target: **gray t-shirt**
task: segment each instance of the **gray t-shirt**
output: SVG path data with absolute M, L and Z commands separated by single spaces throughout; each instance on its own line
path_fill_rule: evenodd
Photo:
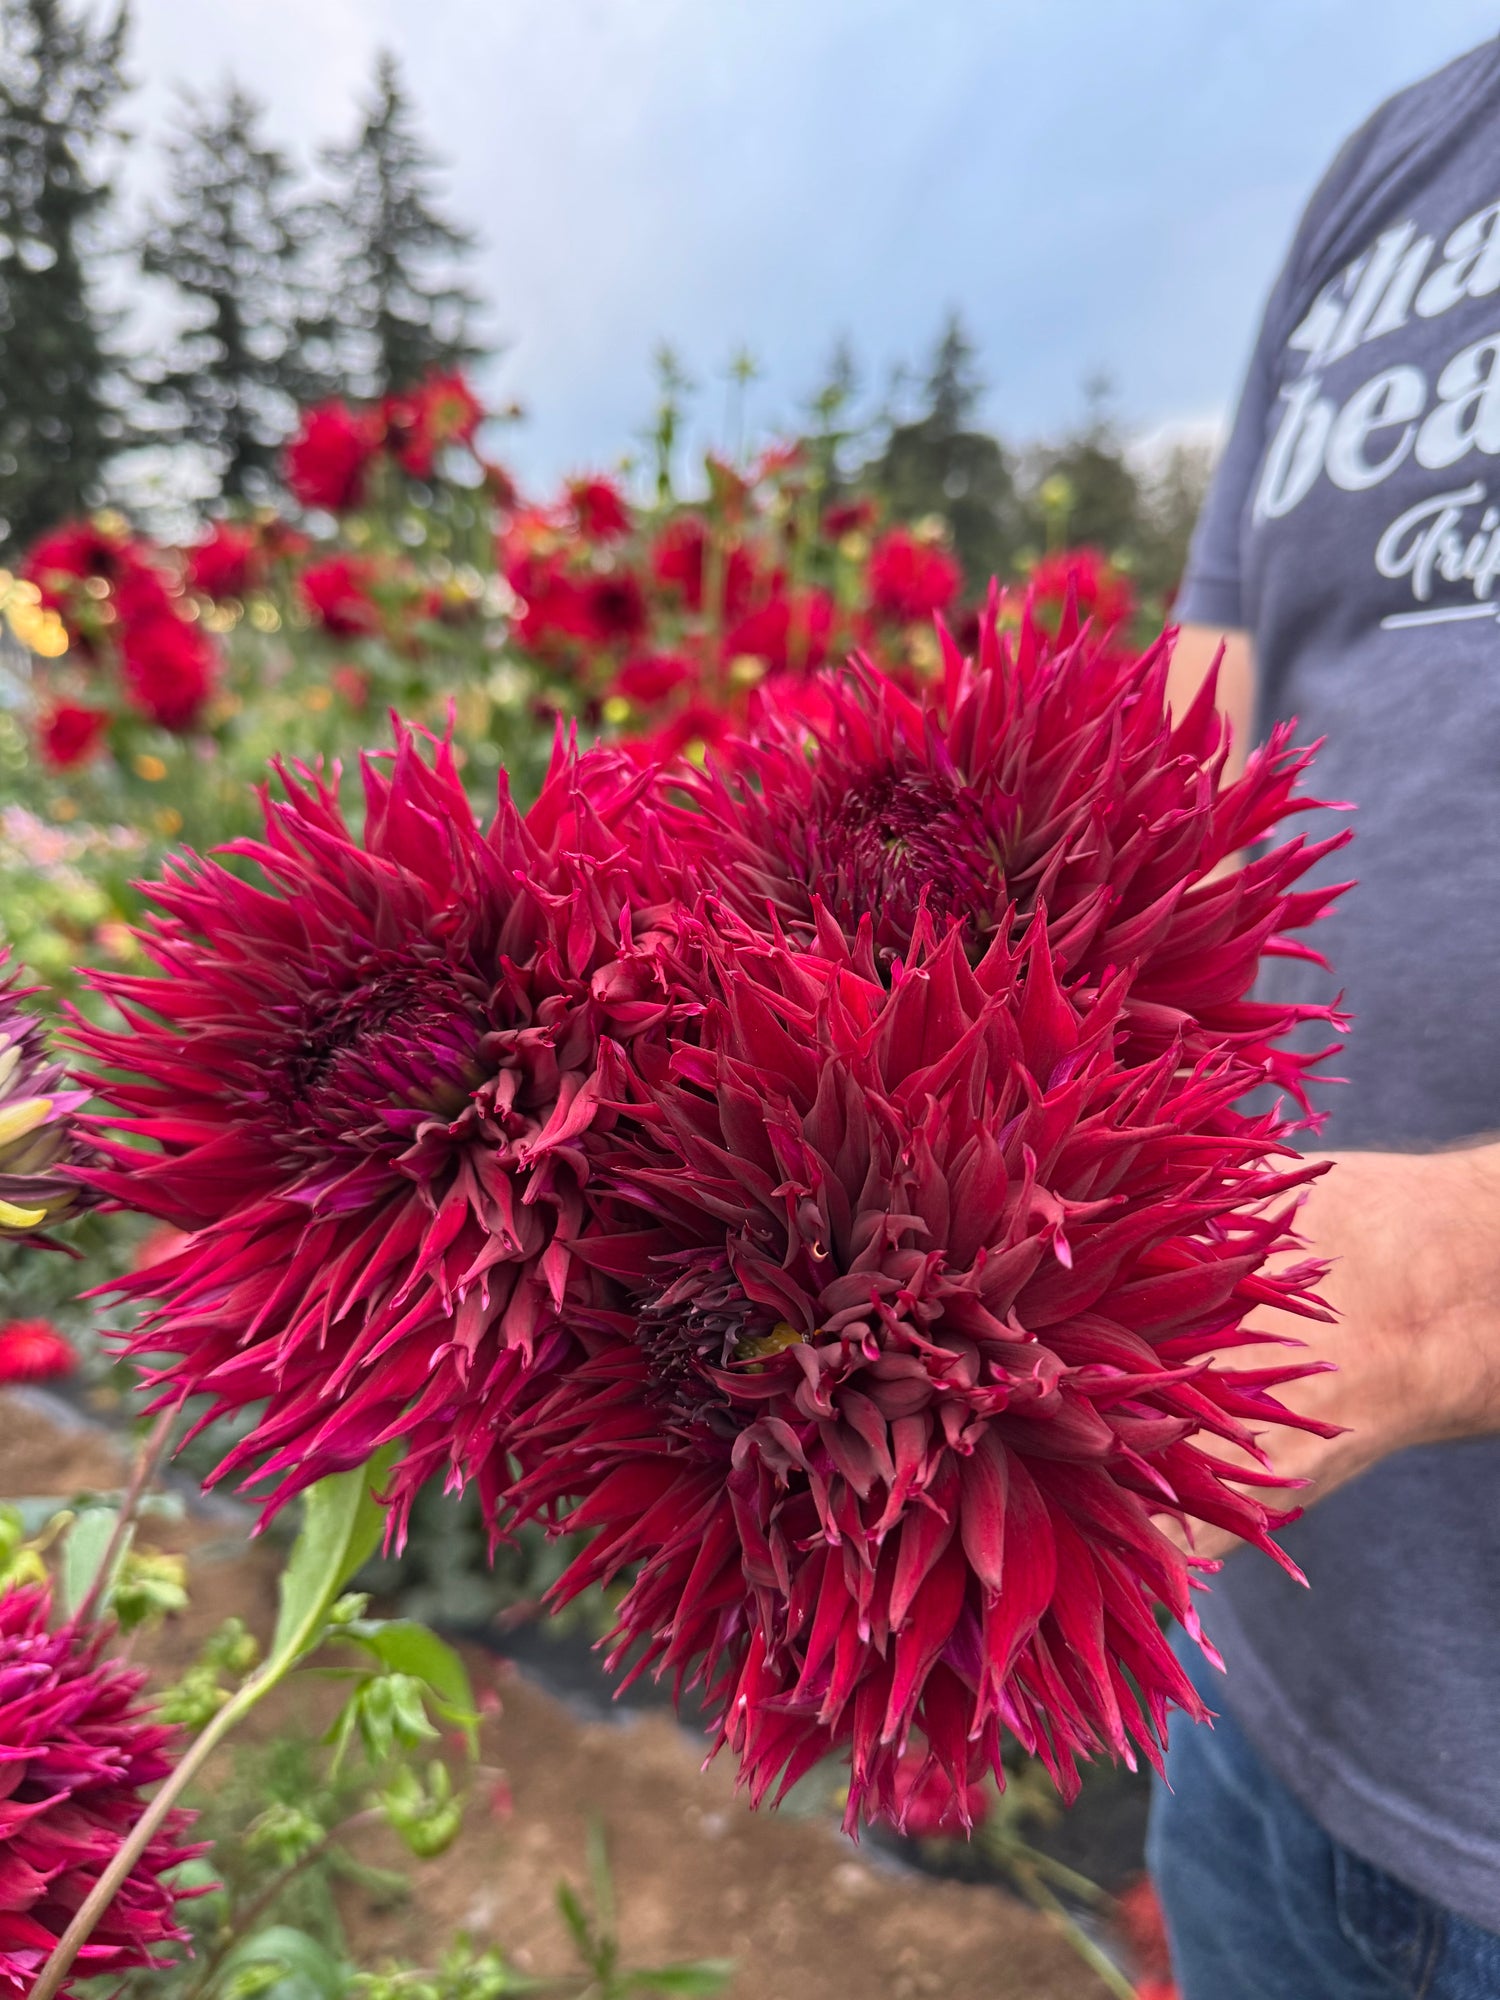
M 1500 42 L 1490 42 L 1388 102 L 1344 148 L 1310 205 L 1269 303 L 1230 440 L 1196 536 L 1178 612 L 1185 622 L 1247 629 L 1257 649 L 1261 733 L 1274 718 L 1299 716 L 1304 738 L 1327 737 L 1313 776 L 1320 797 L 1354 802 L 1355 843 L 1323 871 L 1360 880 L 1316 934 L 1355 1019 L 1346 1049 L 1329 1067 L 1349 1080 L 1319 1093 L 1331 1146 L 1410 1149 L 1500 1130 L 1500 72 Z M 1335 1838 L 1448 1907 L 1500 1931 L 1500 1438 L 1403 1452 L 1312 1510 L 1284 1538 L 1312 1585 L 1306 1593 L 1253 1554 L 1236 1554 L 1216 1584 L 1204 1619 L 1229 1664 L 1224 1698 L 1268 1762 Z M 1278 960 L 1264 982 L 1275 995 L 1328 998 L 1335 987 L 1313 968 Z

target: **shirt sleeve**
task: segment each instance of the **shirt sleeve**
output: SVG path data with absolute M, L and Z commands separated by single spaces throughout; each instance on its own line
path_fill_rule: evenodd
M 1281 315 L 1268 306 L 1243 385 L 1232 429 L 1216 468 L 1191 543 L 1183 581 L 1173 609 L 1175 621 L 1227 630 L 1244 629 L 1248 623 L 1242 593 L 1242 534 L 1246 505 L 1263 456 L 1273 401 L 1272 343 L 1280 329 Z

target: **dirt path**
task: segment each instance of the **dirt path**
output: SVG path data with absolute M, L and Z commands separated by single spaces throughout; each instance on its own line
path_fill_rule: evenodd
M 351 1942 L 364 1963 L 388 1952 L 430 1957 L 455 1930 L 502 1944 L 522 1966 L 544 1971 L 570 1962 L 552 1894 L 559 1876 L 580 1877 L 588 1818 L 602 1820 L 613 1864 L 625 1949 L 635 1964 L 696 1956 L 732 1956 L 738 1963 L 732 2000 L 912 2000 L 929 1993 L 950 2000 L 1095 2000 L 1104 1990 L 1045 1921 L 992 1887 L 926 1880 L 896 1871 L 820 1823 L 749 1811 L 735 1796 L 727 1764 L 700 1772 L 694 1743 L 664 1715 L 635 1713 L 614 1722 L 583 1721 L 520 1674 L 476 1650 L 469 1658 L 478 1685 L 498 1687 L 502 1709 L 484 1723 L 483 1760 L 503 1769 L 514 1807 L 505 1819 L 474 1812 L 458 1844 L 437 1862 L 416 1865 L 381 1837 L 368 1856 L 409 1872 L 412 1899 L 384 1912 L 353 1897 L 346 1912 Z M 198 1518 L 177 1526 L 149 1524 L 149 1541 L 193 1553 L 192 1611 L 152 1642 L 163 1665 L 186 1665 L 204 1635 L 233 1610 L 264 1634 L 273 1608 L 274 1566 L 263 1551 L 236 1549 L 234 1523 Z M 0 1497 L 69 1493 L 119 1482 L 111 1446 L 95 1432 L 59 1423 L 42 1397 L 0 1394 Z M 261 1727 L 274 1728 L 306 1701 L 296 1692 Z

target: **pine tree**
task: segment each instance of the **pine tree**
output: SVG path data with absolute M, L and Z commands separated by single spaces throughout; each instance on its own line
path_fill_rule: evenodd
M 171 283 L 189 308 L 190 318 L 174 348 L 145 384 L 175 439 L 204 447 L 220 462 L 222 491 L 233 498 L 264 498 L 272 487 L 277 450 L 294 426 L 297 406 L 326 387 L 303 357 L 304 318 L 299 273 L 306 223 L 292 170 L 284 156 L 262 137 L 263 108 L 233 85 L 218 105 L 186 97 L 182 126 L 169 145 L 166 193 L 138 245 L 142 269 Z
M 938 514 L 946 519 L 971 592 L 981 591 L 991 576 L 1004 573 L 1016 551 L 1020 528 L 1015 485 L 1009 457 L 999 440 L 974 426 L 974 416 L 983 390 L 974 365 L 974 349 L 955 313 L 948 322 L 931 364 L 919 416 L 906 422 L 892 422 L 882 452 L 865 470 L 865 480 L 882 494 L 895 517 L 908 521 Z
M 124 4 L 102 25 L 68 10 L 60 0 L 0 0 L 0 517 L 0 544 L 20 547 L 63 516 L 99 502 L 104 461 L 119 444 L 122 428 L 111 394 L 114 365 L 107 349 L 108 322 L 96 303 L 86 267 L 89 233 L 109 195 L 100 157 L 111 135 L 111 112 L 123 88 L 121 61 L 127 22 Z
M 1082 425 L 1056 442 L 1035 447 L 1027 456 L 1028 509 L 1033 540 L 1042 547 L 1057 543 L 1098 548 L 1108 554 L 1131 558 L 1140 535 L 1144 499 L 1112 410 L 1113 386 L 1106 375 L 1095 375 L 1084 384 L 1086 412 Z
M 361 130 L 348 147 L 326 149 L 323 159 L 334 186 L 325 210 L 329 236 L 340 252 L 337 257 L 337 290 L 326 307 L 326 331 L 356 393 L 381 394 L 410 385 L 432 368 L 464 366 L 489 352 L 475 337 L 474 322 L 483 302 L 456 275 L 474 247 L 474 236 L 445 218 L 437 208 L 437 162 L 423 141 L 393 56 L 380 55 Z

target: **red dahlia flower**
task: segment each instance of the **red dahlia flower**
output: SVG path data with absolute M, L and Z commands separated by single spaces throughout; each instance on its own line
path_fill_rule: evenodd
M 594 636 L 606 644 L 635 642 L 643 635 L 649 622 L 649 612 L 639 580 L 631 572 L 622 570 L 595 576 L 588 581 L 583 593 L 587 619 Z
M 216 600 L 243 597 L 248 591 L 261 587 L 266 579 L 266 556 L 253 526 L 218 519 L 211 524 L 207 537 L 186 551 L 187 580 L 193 588 Z
M 48 1380 L 71 1375 L 77 1364 L 74 1352 L 65 1336 L 45 1319 L 13 1320 L 0 1326 L 0 1386 Z
M 217 660 L 212 644 L 202 629 L 170 611 L 126 623 L 120 635 L 121 673 L 129 700 L 143 714 L 166 729 L 179 733 L 191 730 L 214 691 Z
M 1028 580 L 1027 596 L 1033 607 L 1046 614 L 1046 622 L 1054 628 L 1072 596 L 1079 614 L 1106 629 L 1127 622 L 1137 610 L 1133 590 L 1127 577 L 1112 565 L 1102 552 L 1089 546 L 1061 551 L 1042 558 L 1034 567 Z
M 298 434 L 287 447 L 285 455 L 286 481 L 295 498 L 305 506 L 340 513 L 358 506 L 363 498 L 366 473 L 382 442 L 382 421 L 371 412 L 353 410 L 341 400 L 333 400 L 304 412 Z
M 356 556 L 332 556 L 303 570 L 298 579 L 298 590 L 307 608 L 326 632 L 335 637 L 360 637 L 379 630 L 380 610 L 370 594 L 379 572 L 373 560 Z
M 900 1815 L 896 1777 L 914 1731 L 955 1792 L 1000 1769 L 1003 1726 L 1072 1790 L 1076 1755 L 1158 1756 L 1169 1703 L 1204 1713 L 1153 1613 L 1159 1602 L 1195 1632 L 1187 1562 L 1151 1518 L 1163 1512 L 1224 1527 L 1291 1568 L 1266 1531 L 1282 1519 L 1236 1488 L 1276 1482 L 1218 1458 L 1220 1440 L 1259 1455 L 1251 1425 L 1292 1421 L 1267 1392 L 1319 1363 L 1234 1372 L 1213 1360 L 1258 1305 L 1326 1318 L 1308 1291 L 1317 1269 L 1265 1270 L 1312 1165 L 1279 1166 L 1279 1126 L 1231 1108 L 1263 1072 L 1232 1059 L 1191 1062 L 1180 1039 L 1155 1060 L 1125 1068 L 1116 1053 L 1126 978 L 1078 1008 L 1057 985 L 1044 921 L 1015 953 L 1000 934 L 972 968 L 957 928 L 935 946 L 926 924 L 888 991 L 877 973 L 867 926 L 851 956 L 825 923 L 821 959 L 732 938 L 706 944 L 718 987 L 696 1046 L 638 1056 L 642 1147 L 608 1158 L 611 1181 L 640 1213 L 578 1247 L 629 1294 L 628 1311 L 595 1313 L 597 1349 L 560 1383 L 539 1382 L 502 1440 L 519 1458 L 521 1507 L 591 1536 L 557 1594 L 634 1572 L 618 1613 L 616 1653 L 700 1687 L 708 1713 L 737 1755 L 753 1802 L 782 1793 L 819 1758 L 843 1748 L 852 1762 L 848 1818 Z
M 658 534 L 651 548 L 651 569 L 659 585 L 681 598 L 688 609 L 696 614 L 705 610 L 705 592 L 710 570 L 708 528 L 700 516 L 683 514 L 668 522 Z M 718 601 L 706 608 L 732 622 L 748 610 L 755 583 L 755 567 L 750 554 L 737 542 L 720 558 L 721 568 L 718 580 Z
M 158 913 L 141 939 L 160 976 L 100 978 L 129 1024 L 122 1033 L 78 1025 L 79 1043 L 108 1070 L 133 1073 L 100 1086 L 118 1116 L 98 1121 L 110 1164 L 92 1178 L 107 1195 L 189 1233 L 181 1250 L 120 1281 L 122 1293 L 157 1300 L 131 1339 L 132 1352 L 157 1358 L 162 1401 L 204 1395 L 215 1417 L 266 1400 L 266 1410 L 214 1474 L 275 1479 L 267 1511 L 327 1473 L 359 1465 L 390 1438 L 408 1446 L 394 1483 L 399 1512 L 429 1473 L 444 1465 L 457 1483 L 486 1455 L 494 1427 L 524 1365 L 557 1357 L 569 1342 L 559 1321 L 598 1289 L 578 1257 L 592 1127 L 603 1118 L 597 1073 L 601 1035 L 627 1046 L 668 1011 L 654 943 L 660 885 L 648 842 L 626 848 L 621 837 L 645 782 L 610 753 L 558 754 L 537 803 L 523 817 L 504 794 L 488 830 L 477 824 L 446 743 L 429 766 L 405 732 L 392 755 L 366 760 L 363 844 L 339 816 L 334 785 L 307 771 L 283 775 L 286 798 L 267 801 L 265 840 L 235 842 L 229 853 L 261 871 L 257 887 L 217 861 L 180 857 L 151 892 Z
M 73 769 L 85 763 L 98 752 L 111 720 L 108 712 L 64 701 L 56 702 L 42 717 L 38 727 L 38 743 L 43 762 L 53 770 Z
M 567 505 L 578 533 L 589 541 L 609 541 L 630 533 L 632 518 L 629 503 L 616 485 L 606 478 L 595 476 L 569 481 L 567 487 Z
M 989 1818 L 990 1794 L 983 1784 L 969 1784 L 959 1793 L 940 1768 L 921 1748 L 910 1747 L 899 1760 L 893 1782 L 894 1809 L 890 1821 L 900 1833 L 915 1839 L 956 1839 L 967 1835 Z
M 434 371 L 415 387 L 386 398 L 381 408 L 387 444 L 404 471 L 414 478 L 425 480 L 431 477 L 439 450 L 454 444 L 471 444 L 484 418 L 484 409 L 461 373 Z
M 665 700 L 682 688 L 696 682 L 699 673 L 691 661 L 678 653 L 655 653 L 630 659 L 620 671 L 609 691 L 644 707 L 652 707 Z
M 49 1601 L 46 1591 L 30 1588 L 0 1592 L 0 1934 L 0 2000 L 27 2000 L 46 1960 L 97 1879 L 141 1814 L 148 1790 L 169 1774 L 174 1730 L 148 1723 L 137 1700 L 146 1676 L 102 1656 L 100 1630 L 48 1629 Z M 78 1977 L 114 1977 L 164 1963 L 160 1948 L 185 1936 L 175 1920 L 171 1872 L 198 1851 L 182 1845 L 190 1815 L 178 1811 L 152 1841 L 78 1956 Z
M 44 605 L 58 613 L 83 654 L 92 659 L 106 619 L 170 615 L 171 607 L 165 578 L 145 547 L 125 534 L 92 522 L 67 523 L 33 545 L 23 565 L 22 575 L 37 586 Z
M 899 625 L 927 621 L 950 607 L 962 588 L 962 573 L 956 561 L 942 548 L 919 539 L 907 529 L 895 528 L 886 533 L 873 547 L 868 566 L 868 583 L 873 610 L 882 618 Z
M 1175 727 L 1165 703 L 1171 640 L 1165 637 L 1137 659 L 1114 655 L 1068 620 L 1055 642 L 1027 615 L 1016 643 L 1000 632 L 992 603 L 974 665 L 945 640 L 945 679 L 924 697 L 912 696 L 868 664 L 822 684 L 827 720 L 815 722 L 767 688 L 752 737 L 720 748 L 706 773 L 681 776 L 692 807 L 668 812 L 675 840 L 697 855 L 706 880 L 754 925 L 770 906 L 795 938 L 812 937 L 816 899 L 851 936 L 867 915 L 883 956 L 904 956 L 921 903 L 939 920 L 961 919 L 971 957 L 980 955 L 998 929 L 1020 934 L 1043 905 L 1066 980 L 1095 991 L 1115 968 L 1136 967 L 1124 1015 L 1130 1031 L 1154 1048 L 1186 1029 L 1194 1051 L 1236 1045 L 1254 1062 L 1303 1015 L 1248 998 L 1262 953 L 1317 956 L 1283 936 L 1319 916 L 1339 890 L 1295 891 L 1293 884 L 1348 834 L 1314 844 L 1298 838 L 1226 873 L 1225 863 L 1314 802 L 1292 796 L 1312 753 L 1292 748 L 1290 727 L 1277 729 L 1237 781 L 1224 780 L 1227 732 L 1215 709 L 1212 683 Z M 1279 1054 L 1274 1080 L 1293 1091 L 1311 1058 Z

